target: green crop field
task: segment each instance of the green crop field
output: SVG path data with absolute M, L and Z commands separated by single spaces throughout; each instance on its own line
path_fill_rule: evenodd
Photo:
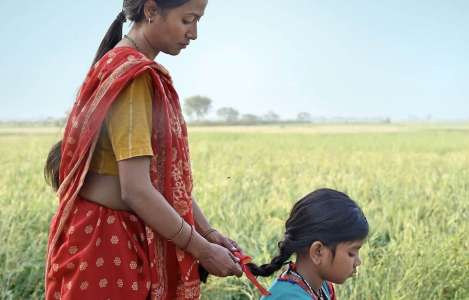
M 361 253 L 363 263 L 358 276 L 336 287 L 340 299 L 469 299 L 469 125 L 357 125 L 241 127 L 199 127 L 190 129 L 191 153 L 195 184 L 195 194 L 212 225 L 236 240 L 259 263 L 266 263 L 276 252 L 277 242 L 282 238 L 284 222 L 293 203 L 305 194 L 319 187 L 330 187 L 346 192 L 362 206 L 371 226 L 371 234 Z M 59 131 L 51 128 L 15 128 L 1 127 L 0 133 L 0 299 L 40 299 L 43 295 L 43 274 L 45 250 L 49 222 L 58 200 L 43 180 L 42 169 L 48 149 L 59 137 Z M 245 278 L 218 279 L 210 277 L 208 284 L 203 286 L 203 299 L 258 299 L 258 294 Z M 274 277 L 260 280 L 267 286 Z

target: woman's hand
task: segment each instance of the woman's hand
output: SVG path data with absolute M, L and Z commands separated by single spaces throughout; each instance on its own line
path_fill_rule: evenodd
M 233 275 L 241 277 L 243 273 L 241 268 L 239 264 L 239 259 L 232 254 L 229 250 L 222 246 L 212 243 L 208 243 L 208 245 L 200 254 L 198 258 L 201 265 L 211 274 L 220 277 L 225 277 Z
M 237 251 L 241 251 L 242 253 L 242 250 L 235 241 L 225 236 L 218 231 L 214 230 L 205 235 L 205 238 L 210 242 L 224 247 L 232 252 Z

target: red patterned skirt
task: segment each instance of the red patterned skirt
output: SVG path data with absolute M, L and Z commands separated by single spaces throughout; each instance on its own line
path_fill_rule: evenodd
M 75 201 L 75 207 L 57 244 L 57 251 L 53 254 L 51 262 L 51 269 L 47 277 L 47 284 L 46 299 L 157 299 L 159 291 L 154 291 L 155 284 L 153 275 L 155 266 L 150 263 L 149 252 L 149 247 L 146 237 L 145 224 L 131 212 L 111 209 L 79 197 Z M 179 275 L 176 255 L 172 257 L 166 257 L 168 299 L 175 299 Z M 175 251 L 166 251 L 167 255 Z

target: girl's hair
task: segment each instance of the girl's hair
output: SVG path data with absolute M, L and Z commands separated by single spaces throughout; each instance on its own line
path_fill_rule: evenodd
M 44 169 L 44 176 L 47 183 L 56 191 L 58 190 L 59 186 L 59 173 L 61 156 L 61 152 L 62 140 L 53 145 L 48 155 Z
M 248 265 L 253 274 L 257 276 L 270 276 L 284 265 L 294 253 L 301 254 L 305 253 L 313 242 L 318 241 L 329 247 L 334 255 L 336 247 L 339 243 L 365 239 L 368 234 L 369 228 L 367 220 L 362 211 L 357 204 L 344 193 L 330 189 L 319 189 L 305 196 L 295 204 L 286 223 L 286 228 L 284 240 L 278 243 L 279 254 L 273 258 L 270 263 L 259 266 L 252 264 Z
M 145 19 L 144 11 L 144 7 L 146 0 L 123 0 L 123 9 L 117 16 L 106 33 L 98 49 L 92 64 L 93 65 L 98 61 L 109 51 L 115 47 L 118 42 L 122 39 L 122 30 L 123 24 L 128 20 L 135 22 L 139 22 Z M 55 190 L 57 190 L 60 184 L 59 179 L 59 172 L 61 156 L 61 149 L 62 141 L 59 141 L 51 148 L 44 169 L 44 174 L 46 182 Z M 163 14 L 168 10 L 181 6 L 190 1 L 191 0 L 152 0 L 156 3 L 159 13 Z

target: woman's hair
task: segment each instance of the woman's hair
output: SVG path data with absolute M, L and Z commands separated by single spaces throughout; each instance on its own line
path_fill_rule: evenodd
M 123 9 L 117 16 L 106 33 L 98 49 L 92 64 L 93 65 L 98 61 L 109 51 L 115 47 L 122 38 L 122 30 L 123 24 L 128 20 L 135 22 L 139 22 L 145 19 L 144 11 L 144 7 L 146 0 L 123 0 Z M 60 184 L 59 179 L 59 172 L 61 157 L 61 149 L 62 141 L 58 141 L 50 150 L 44 169 L 44 175 L 46 180 L 54 190 L 57 190 Z M 154 0 L 160 13 L 164 14 L 168 10 L 178 7 L 190 1 L 191 0 Z
M 123 24 L 128 20 L 134 22 L 139 22 L 145 19 L 144 11 L 144 7 L 146 0 L 124 0 L 123 5 L 123 9 L 117 16 L 106 33 L 98 49 L 93 61 L 93 65 L 98 61 L 122 39 L 122 30 Z M 160 13 L 163 13 L 167 10 L 178 7 L 190 1 L 191 0 L 154 0 Z
M 305 196 L 295 204 L 286 223 L 286 228 L 284 240 L 278 243 L 279 254 L 273 258 L 270 263 L 259 266 L 252 264 L 248 265 L 253 274 L 257 276 L 270 276 L 284 265 L 294 253 L 301 254 L 306 253 L 312 243 L 316 241 L 322 242 L 325 246 L 329 247 L 334 255 L 336 247 L 339 243 L 365 239 L 368 234 L 369 228 L 368 223 L 362 211 L 357 204 L 344 193 L 330 189 L 319 189 Z

